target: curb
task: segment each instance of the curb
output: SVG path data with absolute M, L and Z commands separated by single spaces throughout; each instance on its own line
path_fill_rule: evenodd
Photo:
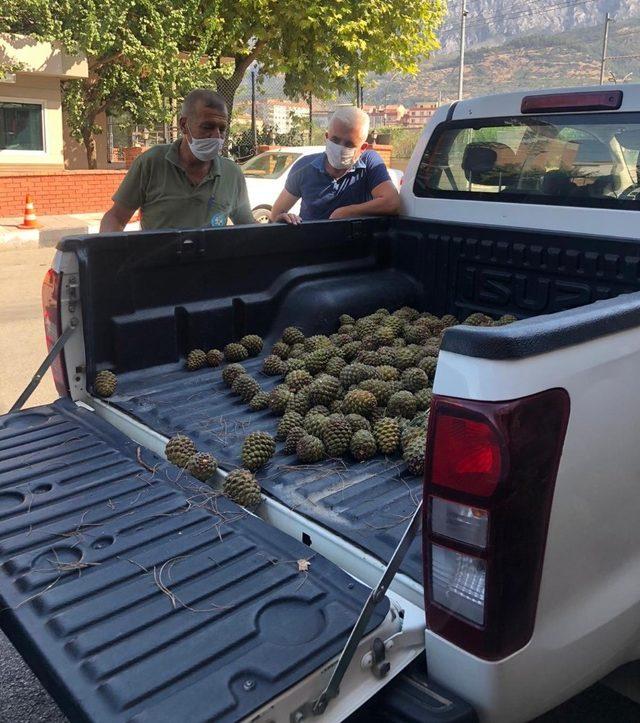
M 39 229 L 0 231 L 0 252 L 19 249 L 23 249 L 55 247 L 59 241 L 68 236 L 77 235 L 97 234 L 99 229 L 99 222 L 92 222 L 64 228 L 47 228 Z M 140 230 L 139 221 L 127 225 L 124 231 L 135 231 Z

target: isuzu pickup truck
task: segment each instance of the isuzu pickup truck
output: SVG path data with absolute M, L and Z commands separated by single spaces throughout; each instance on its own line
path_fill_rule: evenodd
M 515 93 L 463 101 L 440 108 L 422 134 L 403 180 L 401 217 L 309 223 L 72 237 L 61 242 L 42 291 L 49 348 L 64 347 L 51 366 L 61 399 L 48 406 L 14 411 L 0 418 L 0 625 L 72 721 L 341 721 L 354 714 L 366 720 L 529 721 L 640 656 L 640 177 L 640 85 Z M 302 465 L 281 450 L 257 474 L 264 500 L 255 514 L 218 495 L 215 488 L 239 464 L 242 439 L 253 430 L 275 431 L 279 418 L 268 409 L 251 413 L 220 379 L 223 368 L 186 371 L 185 356 L 194 348 L 220 347 L 251 332 L 266 338 L 265 351 L 242 363 L 267 391 L 278 381 L 260 374 L 265 355 L 287 326 L 297 326 L 307 335 L 335 333 L 340 315 L 364 316 L 382 307 L 456 316 L 517 317 L 510 326 L 453 325 L 442 334 L 428 427 L 424 478 L 411 474 L 397 456 Z M 205 486 L 163 459 L 166 441 L 177 433 L 186 434 L 219 461 L 219 479 Z M 118 375 L 117 392 L 105 400 L 95 394 L 94 379 L 105 368 Z M 422 527 L 415 539 L 405 532 L 422 498 Z M 390 559 L 398 571 L 377 587 Z

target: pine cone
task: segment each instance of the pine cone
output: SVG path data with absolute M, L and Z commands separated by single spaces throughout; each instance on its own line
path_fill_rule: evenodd
M 94 389 L 97 395 L 104 398 L 112 396 L 116 389 L 117 385 L 117 378 L 115 374 L 108 370 L 101 370 L 96 375 L 94 382 Z
M 259 431 L 248 434 L 245 439 L 242 448 L 242 464 L 248 469 L 253 471 L 258 469 L 266 464 L 275 452 L 276 447 L 274 439 L 266 432 Z

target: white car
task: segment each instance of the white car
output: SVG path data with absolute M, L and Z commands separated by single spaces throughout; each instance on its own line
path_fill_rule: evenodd
M 317 146 L 280 147 L 261 153 L 248 161 L 241 166 L 246 179 L 247 187 L 252 210 L 255 220 L 260 223 L 268 223 L 270 219 L 270 211 L 279 194 L 284 188 L 287 177 L 294 163 L 303 156 L 324 152 L 324 146 Z M 395 186 L 399 190 L 403 173 L 395 169 L 388 169 Z M 300 203 L 299 200 L 291 210 L 295 213 L 299 213 Z

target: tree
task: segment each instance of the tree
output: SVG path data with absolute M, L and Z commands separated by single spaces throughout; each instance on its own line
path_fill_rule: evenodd
M 85 145 L 89 169 L 97 166 L 95 135 L 103 130 L 96 123 L 96 118 L 105 111 L 128 112 L 133 122 L 147 125 L 171 119 L 172 111 L 167 99 L 180 97 L 192 87 L 212 84 L 215 70 L 206 59 L 205 50 L 217 50 L 215 41 L 221 26 L 216 5 L 195 0 L 83 0 L 82 4 L 69 0 L 19 0 L 8 0 L 18 8 L 6 15 L 0 29 L 36 35 L 49 40 L 60 41 L 68 52 L 86 54 L 89 68 L 89 78 L 63 82 L 63 105 L 71 135 Z
M 220 0 L 220 16 L 222 23 L 219 54 L 216 64 L 219 69 L 228 69 L 218 78 L 217 89 L 224 95 L 231 113 L 236 92 L 247 70 L 254 61 L 259 63 L 263 72 L 270 74 L 282 73 L 285 77 L 285 91 L 290 97 L 307 99 L 311 95 L 322 98 L 352 88 L 356 78 L 362 81 L 367 72 L 383 73 L 396 70 L 408 73 L 417 73 L 419 61 L 439 46 L 434 32 L 444 18 L 446 9 L 445 0 L 369 0 L 365 4 L 358 0 L 337 0 L 331 3 L 321 0 Z M 232 59 L 229 66 L 224 66 L 223 57 Z

